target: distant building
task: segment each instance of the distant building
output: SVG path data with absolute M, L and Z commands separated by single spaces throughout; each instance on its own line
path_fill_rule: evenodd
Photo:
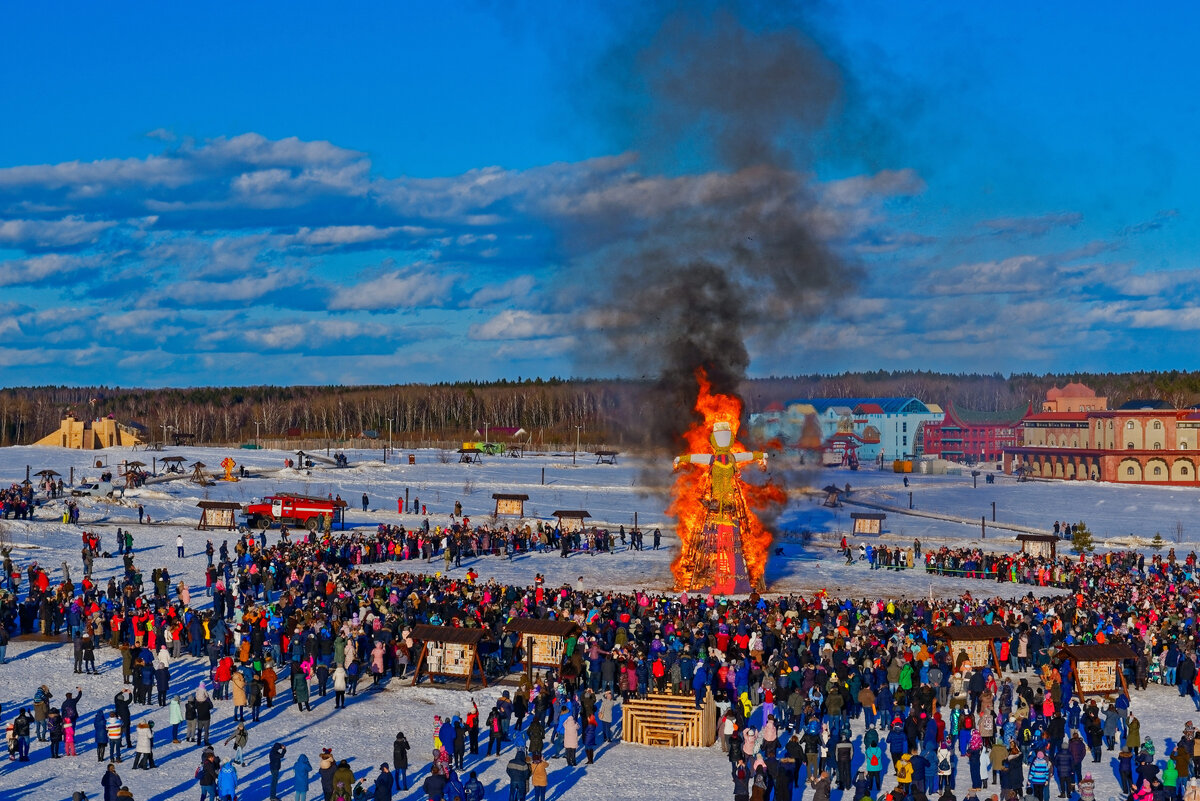
M 1200 411 L 1193 409 L 1176 409 L 1163 401 L 1138 399 L 1128 402 L 1114 410 L 1105 409 L 1039 412 L 1025 417 L 1021 445 L 1005 449 L 1004 472 L 1025 474 L 1032 477 L 1071 480 L 1091 480 L 1120 483 L 1160 484 L 1193 486 L 1199 484 L 1197 469 L 1200 464 Z
M 1098 397 L 1094 390 L 1080 383 L 1072 382 L 1060 389 L 1056 386 L 1047 391 L 1045 400 L 1042 404 L 1042 412 L 1074 412 L 1108 410 L 1107 397 Z
M 142 443 L 139 433 L 134 427 L 121 424 L 111 417 L 91 420 L 77 420 L 69 413 L 62 421 L 58 430 L 32 444 L 39 446 L 54 446 L 73 449 L 92 450 L 114 447 L 131 447 Z
M 923 430 L 923 448 L 925 454 L 938 456 L 949 460 L 970 463 L 1000 460 L 1007 448 L 1015 447 L 1021 444 L 1021 431 L 1022 421 L 1032 410 L 1031 405 L 1005 410 L 989 412 L 968 410 L 951 403 L 947 407 L 943 418 L 937 425 L 926 425 Z
M 750 436 L 754 442 L 766 445 L 772 443 L 781 448 L 815 452 L 820 450 L 823 443 L 820 426 L 816 417 L 816 411 L 809 405 L 792 403 L 786 407 L 778 403 L 772 403 L 762 412 L 749 415 L 748 424 Z
M 816 398 L 791 401 L 787 406 L 802 405 L 813 409 L 827 449 L 839 449 L 851 444 L 856 448 L 858 459 L 862 462 L 915 457 L 917 450 L 918 433 L 922 426 L 943 419 L 940 410 L 912 397 L 880 397 L 876 398 Z

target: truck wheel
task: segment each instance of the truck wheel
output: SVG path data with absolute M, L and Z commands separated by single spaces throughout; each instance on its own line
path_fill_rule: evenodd
M 269 529 L 272 523 L 272 518 L 269 516 L 263 516 L 256 519 L 253 525 L 261 530 L 265 530 Z
M 317 531 L 319 523 L 316 517 L 311 517 L 304 522 L 304 527 L 311 532 Z

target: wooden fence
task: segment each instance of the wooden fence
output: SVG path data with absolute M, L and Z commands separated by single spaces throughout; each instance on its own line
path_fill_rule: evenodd
M 710 688 L 707 692 L 701 708 L 696 709 L 693 696 L 680 696 L 652 694 L 645 699 L 632 699 L 623 703 L 623 726 L 622 737 L 625 742 L 653 746 L 707 748 L 716 741 L 716 706 Z

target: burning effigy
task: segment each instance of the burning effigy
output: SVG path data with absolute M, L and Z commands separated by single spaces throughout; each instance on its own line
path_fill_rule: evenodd
M 765 568 L 773 537 L 755 512 L 787 500 L 782 488 L 771 482 L 756 484 L 745 481 L 739 473 L 752 463 L 766 470 L 767 453 L 749 450 L 736 439 L 743 404 L 736 396 L 712 393 L 706 374 L 701 369 L 697 373 L 699 388 L 694 410 L 699 417 L 683 436 L 690 453 L 675 458 L 676 477 L 668 513 L 676 518 L 681 548 L 672 565 L 676 590 L 728 595 L 765 589 Z

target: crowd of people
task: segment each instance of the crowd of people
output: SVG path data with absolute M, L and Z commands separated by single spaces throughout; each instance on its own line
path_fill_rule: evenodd
M 1183 731 L 1162 768 L 1144 737 L 1130 695 L 1113 690 L 1113 703 L 1077 698 L 1062 644 L 1123 642 L 1135 655 L 1120 664 L 1134 693 L 1156 677 L 1200 707 L 1195 650 L 1200 624 L 1196 554 L 1146 557 L 1131 551 L 1048 559 L 967 549 L 902 549 L 931 569 L 1069 588 L 1068 595 L 1001 598 L 855 599 L 817 595 L 738 598 L 617 592 L 548 586 L 539 576 L 524 586 L 479 581 L 475 570 L 435 575 L 405 570 L 407 560 L 519 553 L 531 543 L 569 535 L 553 529 L 493 529 L 462 519 L 445 528 L 383 526 L 372 533 L 306 533 L 267 545 L 264 533 L 206 549 L 212 607 L 199 608 L 188 586 L 158 566 L 144 582 L 129 530 L 117 542 L 123 569 L 103 584 L 64 573 L 55 580 L 36 562 L 20 568 L 5 554 L 10 589 L 0 599 L 4 636 L 34 629 L 68 632 L 76 674 L 88 675 L 106 661 L 118 662 L 128 689 L 93 711 L 96 759 L 109 761 L 106 795 L 125 748 L 135 752 L 134 769 L 155 770 L 155 730 L 131 725 L 134 707 L 167 707 L 174 746 L 202 749 L 196 774 L 202 794 L 223 799 L 233 793 L 263 710 L 284 702 L 304 714 L 329 694 L 335 710 L 360 701 L 360 682 L 376 687 L 411 675 L 422 648 L 414 629 L 420 624 L 482 629 L 495 647 L 493 662 L 501 673 L 525 658 L 522 642 L 507 629 L 514 617 L 575 621 L 581 633 L 566 640 L 562 668 L 523 679 L 489 706 L 442 710 L 432 724 L 429 768 L 422 790 L 434 801 L 481 799 L 477 767 L 509 750 L 505 769 L 516 797 L 544 797 L 551 775 L 548 758 L 562 756 L 566 772 L 597 758 L 604 743 L 620 736 L 615 726 L 622 702 L 657 691 L 691 697 L 699 709 L 710 691 L 722 709 L 717 731 L 728 760 L 735 799 L 788 799 L 803 780 L 821 801 L 838 789 L 852 799 L 954 797 L 960 761 L 966 759 L 975 796 L 992 788 L 1007 799 L 1031 793 L 1044 801 L 1051 783 L 1088 801 L 1087 757 L 1096 765 L 1105 748 L 1117 754 L 1119 780 L 1136 801 L 1164 801 L 1200 772 L 1200 747 L 1193 756 L 1194 732 Z M 30 738 L 48 743 L 47 759 L 79 753 L 82 687 L 56 701 L 44 683 L 5 726 L 12 760 L 30 759 Z M 936 633 L 945 625 L 998 624 L 1007 634 L 996 642 L 1000 665 L 975 664 Z M 316 767 L 326 799 L 350 799 L 368 780 L 325 752 Z M 369 785 L 378 800 L 408 783 L 410 741 L 400 732 L 390 762 Z M 212 744 L 209 730 L 217 707 L 228 707 L 234 725 L 224 743 Z M 202 680 L 180 692 L 174 680 L 180 663 L 204 666 Z M 302 753 L 290 770 L 294 791 L 306 793 L 311 769 Z M 272 798 L 284 769 L 282 745 L 271 750 Z M 86 534 L 84 552 L 104 554 L 98 535 Z

